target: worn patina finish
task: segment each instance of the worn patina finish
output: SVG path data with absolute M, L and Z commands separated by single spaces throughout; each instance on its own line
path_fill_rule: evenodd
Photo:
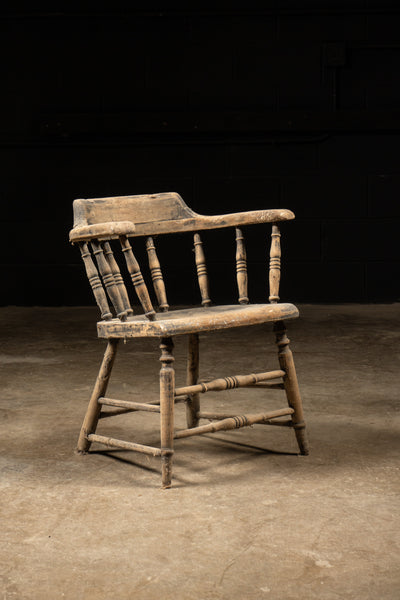
M 281 251 L 279 222 L 294 219 L 293 213 L 285 209 L 261 210 L 213 216 L 200 215 L 193 212 L 176 192 L 161 194 L 80 200 L 74 201 L 74 226 L 70 233 L 70 241 L 79 246 L 88 278 L 101 313 L 101 319 L 97 324 L 99 337 L 107 339 L 108 343 L 79 437 L 78 452 L 86 453 L 93 442 L 162 457 L 162 487 L 170 487 L 172 478 L 173 440 L 202 434 L 236 429 L 257 424 L 293 427 L 301 454 L 309 454 L 301 400 L 292 354 L 284 321 L 298 317 L 298 309 L 292 304 L 279 302 Z M 199 382 L 199 333 L 261 324 L 272 323 L 276 338 L 280 369 L 258 373 L 231 375 L 204 382 Z M 160 338 L 160 395 L 158 404 L 106 398 L 106 392 L 119 341 L 146 337 Z M 162 261 L 158 258 L 155 235 L 193 232 L 194 266 L 196 270 L 201 306 L 170 311 L 162 270 Z M 229 227 L 234 228 L 238 304 L 212 305 L 205 251 L 200 231 Z M 242 387 L 285 390 L 288 406 L 277 410 L 247 414 L 203 412 L 200 408 L 200 394 L 234 389 Z M 270 224 L 272 228 L 269 273 L 269 304 L 253 304 L 249 302 L 246 247 L 242 226 Z M 96 434 L 99 418 L 134 411 L 160 412 L 160 447 L 155 447 Z M 176 387 L 173 351 L 173 338 L 178 335 L 188 335 L 187 386 Z M 145 236 L 148 266 L 159 309 L 154 308 L 142 271 L 129 239 Z M 187 429 L 176 431 L 174 425 L 174 408 L 179 401 L 186 404 Z M 131 291 L 124 281 L 123 272 L 128 274 L 143 311 L 134 315 L 130 299 Z M 201 418 L 212 423 L 199 425 Z

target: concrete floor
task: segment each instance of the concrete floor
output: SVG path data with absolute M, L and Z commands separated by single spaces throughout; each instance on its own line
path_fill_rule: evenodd
M 96 309 L 1 308 L 1 416 L 0 455 L 1 483 L 0 600 L 50 599 L 95 600 L 225 600 L 400 599 L 399 522 L 399 437 L 400 305 L 348 306 L 302 306 L 300 320 L 288 324 L 303 397 L 311 445 L 309 457 L 298 457 L 293 431 L 265 426 L 177 442 L 173 489 L 161 491 L 159 459 L 118 451 L 99 451 L 82 457 L 74 454 L 74 447 L 104 347 L 95 332 Z M 202 378 L 275 368 L 276 358 L 272 337 L 263 326 L 202 336 Z M 146 401 L 157 397 L 158 350 L 156 341 L 136 341 L 120 347 L 108 395 Z M 125 439 L 155 443 L 158 416 L 140 413 L 101 420 L 99 430 L 118 436 L 131 427 Z M 215 408 L 244 405 L 249 413 L 262 406 L 265 392 L 245 389 L 214 395 Z M 178 383 L 184 378 L 185 339 L 177 339 L 175 355 Z M 283 391 L 270 391 L 266 405 L 279 408 L 285 406 Z M 183 406 L 177 406 L 177 425 L 183 425 Z M 204 402 L 204 407 L 212 407 L 211 395 Z M 230 363 L 228 370 L 222 368 L 224 358 Z

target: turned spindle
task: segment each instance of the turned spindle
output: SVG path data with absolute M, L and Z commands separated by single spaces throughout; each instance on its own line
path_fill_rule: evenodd
M 92 240 L 91 243 L 92 248 L 104 285 L 113 304 L 118 318 L 123 321 L 126 320 L 127 314 L 119 291 L 109 264 L 105 257 L 103 249 L 98 240 Z
M 97 269 L 93 261 L 87 242 L 80 242 L 79 246 L 88 279 L 92 289 L 97 304 L 100 310 L 102 319 L 107 320 L 112 319 L 112 314 L 110 311 L 105 292 L 102 285 Z
M 104 242 L 103 247 L 105 256 L 109 264 L 116 285 L 121 297 L 125 311 L 126 311 L 127 315 L 133 314 L 126 288 L 118 265 L 113 253 L 111 246 L 109 242 Z
M 149 236 L 146 241 L 146 248 L 148 256 L 149 265 L 154 288 L 157 298 L 159 305 L 160 310 L 164 312 L 168 312 L 169 306 L 167 300 L 166 291 L 161 269 L 156 250 L 153 238 Z
M 248 291 L 247 261 L 246 249 L 242 232 L 240 228 L 236 228 L 236 265 L 237 279 L 238 291 L 239 295 L 238 302 L 241 304 L 249 304 Z
M 216 415 L 217 421 L 209 424 L 190 429 L 182 430 L 175 433 L 174 439 L 179 439 L 221 431 L 226 431 L 251 426 L 258 423 L 270 424 L 271 420 L 284 416 L 290 415 L 293 413 L 293 409 L 288 408 L 264 413 L 230 416 L 220 419 Z
M 278 225 L 274 224 L 272 226 L 270 253 L 269 280 L 269 288 L 270 292 L 269 299 L 270 303 L 278 303 L 280 298 L 279 297 L 280 275 L 281 271 L 281 254 L 280 233 Z
M 199 234 L 195 232 L 194 237 L 194 247 L 196 268 L 197 270 L 198 282 L 202 299 L 201 306 L 209 306 L 211 302 L 209 295 L 209 287 L 206 263 L 205 258 L 202 241 Z
M 145 283 L 138 263 L 134 255 L 130 244 L 126 236 L 121 236 L 120 241 L 125 258 L 128 270 L 137 295 L 145 313 L 145 316 L 150 320 L 155 320 L 155 311 L 152 305 L 148 292 L 147 287 Z

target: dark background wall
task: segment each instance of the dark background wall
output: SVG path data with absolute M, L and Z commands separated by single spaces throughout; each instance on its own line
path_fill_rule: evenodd
M 209 214 L 272 207 L 293 208 L 298 220 L 285 226 L 284 249 L 285 265 L 284 298 L 302 302 L 395 301 L 400 299 L 400 201 L 400 8 L 396 2 L 353 0 L 338 2 L 261 2 L 262 9 L 246 2 L 241 10 L 215 4 L 210 8 L 194 5 L 182 11 L 169 3 L 109 3 L 108 10 L 73 2 L 11 3 L 0 10 L 1 78 L 0 146 L 1 164 L 1 304 L 49 305 L 93 303 L 77 251 L 68 244 L 67 235 L 72 223 L 71 205 L 73 198 L 177 191 L 195 211 Z M 208 254 L 218 259 L 218 249 L 209 242 Z

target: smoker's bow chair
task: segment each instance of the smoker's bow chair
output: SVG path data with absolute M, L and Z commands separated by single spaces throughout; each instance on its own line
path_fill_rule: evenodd
M 78 453 L 86 453 L 93 442 L 161 457 L 163 488 L 170 488 L 174 439 L 250 426 L 257 423 L 293 427 L 301 454 L 309 454 L 302 406 L 293 359 L 283 319 L 295 319 L 299 312 L 293 304 L 279 303 L 280 262 L 280 241 L 279 222 L 295 218 L 290 210 L 261 210 L 214 216 L 199 215 L 192 211 L 177 193 L 161 194 L 74 200 L 74 226 L 70 233 L 70 241 L 79 246 L 89 281 L 101 312 L 101 319 L 97 325 L 99 337 L 108 339 L 107 346 L 82 427 L 77 448 Z M 278 348 L 279 369 L 267 372 L 233 375 L 199 383 L 199 333 L 272 322 Z M 106 392 L 119 340 L 143 337 L 159 338 L 161 351 L 160 390 L 159 401 L 144 403 L 106 398 Z M 154 240 L 155 235 L 194 232 L 194 255 L 202 307 L 169 311 L 165 286 Z M 200 232 L 205 230 L 235 227 L 238 304 L 218 306 L 211 305 L 206 264 Z M 285 389 L 288 406 L 277 410 L 255 414 L 222 414 L 200 411 L 200 395 L 207 392 L 225 390 L 240 387 Z M 269 304 L 249 304 L 247 288 L 247 265 L 245 244 L 241 227 L 260 223 L 272 223 L 269 276 L 270 287 Z M 107 410 L 111 415 L 137 411 L 160 412 L 160 448 L 95 434 L 99 418 L 107 415 Z M 187 384 L 176 388 L 173 364 L 173 336 L 188 334 Z M 157 314 L 154 309 L 137 260 L 128 239 L 144 236 L 150 272 L 159 308 Z M 121 269 L 129 274 L 144 313 L 134 315 L 118 262 L 117 245 L 122 249 L 127 269 Z M 174 430 L 174 405 L 179 402 L 186 403 L 187 429 Z M 110 311 L 109 300 L 114 308 L 115 316 Z M 198 424 L 201 419 L 209 420 L 207 424 Z

